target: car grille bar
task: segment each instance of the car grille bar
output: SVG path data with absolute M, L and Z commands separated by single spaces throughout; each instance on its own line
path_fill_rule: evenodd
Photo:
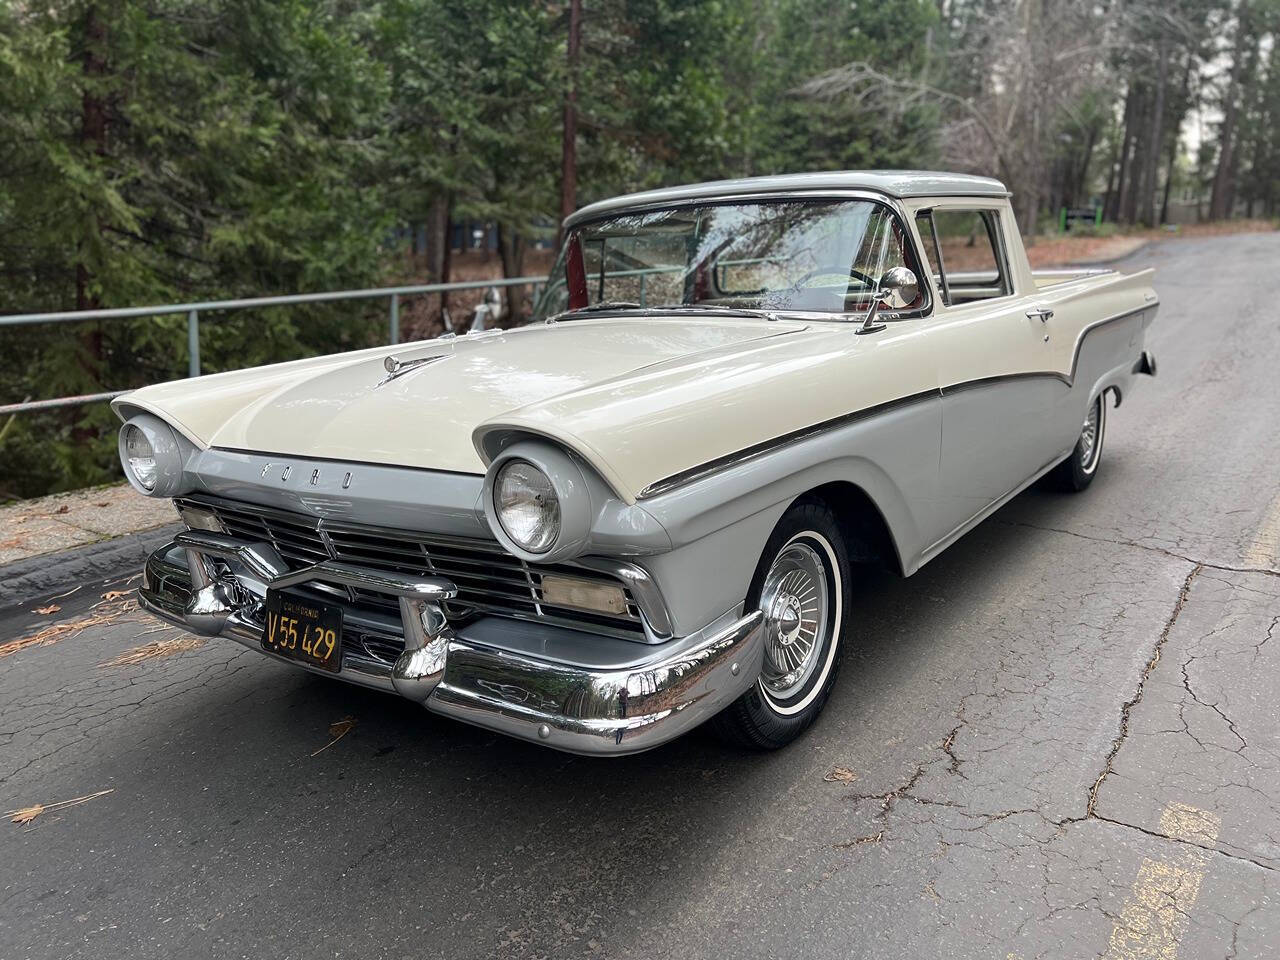
M 201 497 L 177 500 L 213 512 L 229 535 L 269 543 L 294 570 L 330 559 L 402 573 L 446 577 L 459 587 L 458 597 L 444 605 L 451 619 L 464 619 L 481 613 L 539 621 L 631 639 L 643 639 L 645 622 L 629 587 L 612 576 L 571 564 L 529 565 L 491 541 L 441 537 L 318 518 L 237 501 Z M 555 573 L 622 587 L 626 598 L 625 614 L 612 614 L 589 612 L 547 603 L 542 595 L 541 577 Z M 358 608 L 369 610 L 396 610 L 396 598 L 349 587 L 348 598 Z

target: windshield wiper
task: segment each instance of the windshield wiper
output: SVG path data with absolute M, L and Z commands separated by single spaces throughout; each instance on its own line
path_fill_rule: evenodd
M 548 318 L 546 322 L 550 323 L 583 315 L 598 312 L 642 310 L 647 313 L 669 315 L 705 312 L 728 316 L 760 318 L 768 320 L 775 320 L 779 318 L 775 312 L 757 308 L 733 307 L 711 304 L 659 305 L 646 306 L 632 301 L 603 301 L 588 306 L 561 312 Z
M 740 316 L 776 320 L 779 316 L 774 312 L 763 308 L 733 307 L 711 304 L 687 304 L 683 305 L 666 305 L 645 308 L 651 312 L 660 313 L 680 313 L 703 312 L 714 313 L 730 316 Z
M 632 301 L 601 301 L 590 305 L 560 312 L 548 318 L 547 322 L 553 322 L 579 315 L 597 312 L 604 312 L 614 310 L 620 310 L 643 309 L 642 305 Z

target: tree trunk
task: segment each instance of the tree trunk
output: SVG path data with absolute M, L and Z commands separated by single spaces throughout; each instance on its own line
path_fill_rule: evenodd
M 445 258 L 445 252 L 449 239 L 445 233 L 445 227 L 448 217 L 448 199 L 443 196 L 438 196 L 431 201 L 426 214 L 426 239 L 425 256 L 429 282 L 443 282 L 442 277 Z
M 1139 219 L 1149 227 L 1155 227 L 1155 195 L 1158 173 L 1158 167 L 1163 139 L 1163 127 L 1169 54 L 1166 42 L 1162 39 L 1158 45 L 1158 60 L 1156 82 L 1147 150 L 1145 156 L 1145 164 L 1142 180 L 1142 192 L 1139 198 Z
M 504 278 L 508 279 L 523 276 L 525 251 L 527 246 L 523 237 L 510 225 L 499 222 L 497 226 L 498 240 L 498 249 Z M 523 286 L 508 286 L 502 288 L 503 304 L 503 317 L 508 324 L 518 321 L 523 315 L 523 304 L 528 289 Z
M 1129 162 L 1129 175 L 1124 193 L 1121 216 L 1125 223 L 1134 224 L 1137 220 L 1138 197 L 1142 189 L 1142 175 L 1145 168 L 1144 140 L 1140 133 L 1149 103 L 1148 91 L 1145 84 L 1139 84 L 1136 89 L 1135 107 L 1132 122 L 1134 132 L 1132 138 L 1132 156 Z
M 1223 105 L 1223 119 L 1219 134 L 1219 154 L 1211 189 L 1209 213 L 1209 220 L 1226 219 L 1231 215 L 1235 189 L 1235 142 L 1240 82 L 1245 59 L 1245 47 L 1248 31 L 1249 12 L 1246 0 L 1241 0 L 1237 20 L 1237 30 L 1233 53 L 1233 60 Z
M 1073 195 L 1077 200 L 1082 197 L 1087 197 L 1088 176 L 1092 155 L 1096 147 L 1099 130 L 1097 123 L 1090 125 L 1073 191 Z
M 1167 168 L 1163 191 L 1160 216 L 1160 222 L 1165 224 L 1168 220 L 1168 214 L 1171 191 L 1171 186 L 1175 170 L 1179 138 L 1176 132 L 1174 136 L 1170 138 L 1171 144 L 1167 160 Z
M 569 31 L 567 47 L 568 78 L 563 114 L 561 189 L 561 223 L 576 209 L 576 180 L 577 78 L 581 36 L 581 0 L 569 0 Z M 559 245 L 561 226 L 557 236 L 557 246 Z
M 84 15 L 82 72 L 84 79 L 80 133 L 79 137 L 82 145 L 99 158 L 107 154 L 107 106 L 99 86 L 100 78 L 106 74 L 106 24 L 99 16 L 96 5 L 89 4 Z M 77 310 L 96 309 L 101 306 L 98 297 L 89 291 L 93 273 L 88 264 L 90 242 L 98 244 L 101 238 L 85 236 L 80 239 L 79 254 L 76 266 L 76 306 Z M 91 233 L 100 233 L 101 228 L 95 215 L 90 214 L 88 229 Z M 100 357 L 101 345 L 99 341 L 93 354 Z M 100 332 L 93 336 L 100 341 Z
M 440 270 L 437 282 L 444 283 L 450 282 L 452 254 L 452 245 L 453 224 L 451 215 L 453 199 L 451 195 L 446 195 L 442 204 L 443 212 L 441 219 L 439 239 L 440 251 Z M 440 298 L 441 320 L 448 308 L 449 300 L 449 292 L 442 292 Z
M 1108 166 L 1108 178 L 1102 206 L 1104 219 L 1109 216 L 1112 208 L 1117 170 L 1119 163 L 1119 147 L 1113 149 Z
M 1118 221 L 1121 217 L 1126 194 L 1127 180 L 1129 169 L 1129 158 L 1132 140 L 1136 99 L 1136 89 L 1131 85 L 1126 95 L 1126 99 L 1123 124 L 1124 131 L 1120 153 L 1116 188 L 1112 199 L 1113 207 L 1104 213 L 1107 219 Z

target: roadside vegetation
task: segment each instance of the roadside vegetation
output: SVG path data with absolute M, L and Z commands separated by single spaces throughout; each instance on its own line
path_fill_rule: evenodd
M 123 306 L 544 272 L 562 212 L 620 191 L 729 176 L 862 167 L 943 167 L 997 175 L 1013 187 L 1020 223 L 1052 235 L 1062 208 L 1101 206 L 1103 225 L 1076 229 L 1068 248 L 1111 243 L 1132 225 L 1277 216 L 1280 198 L 1280 0 L 1135 0 L 1100 6 L 1078 0 L 903 0 L 837 5 L 821 0 L 391 0 L 359 5 L 320 0 L 51 0 L 0 4 L 0 314 Z M 184 375 L 186 363 L 185 319 L 169 317 L 0 331 L 0 402 L 119 389 Z M 0 500 L 80 487 L 117 476 L 113 417 L 99 404 L 0 422 Z M 385 307 L 349 303 L 203 318 L 201 349 L 208 372 L 378 343 L 384 335 Z M 464 319 L 469 301 L 406 303 L 407 333 L 438 332 L 444 306 Z M 450 238 L 469 224 L 485 224 L 496 240 L 492 254 L 455 250 Z M 504 301 L 502 323 L 516 323 L 529 307 L 525 290 Z

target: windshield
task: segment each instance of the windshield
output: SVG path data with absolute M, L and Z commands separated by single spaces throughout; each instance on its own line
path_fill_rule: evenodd
M 594 306 L 620 309 L 706 307 L 842 314 L 868 309 L 880 276 L 897 265 L 917 269 L 909 257 L 899 222 L 885 205 L 867 200 L 806 200 L 716 204 L 631 213 L 582 224 L 569 232 L 535 312 L 535 320 Z M 919 307 L 921 299 L 905 308 Z

